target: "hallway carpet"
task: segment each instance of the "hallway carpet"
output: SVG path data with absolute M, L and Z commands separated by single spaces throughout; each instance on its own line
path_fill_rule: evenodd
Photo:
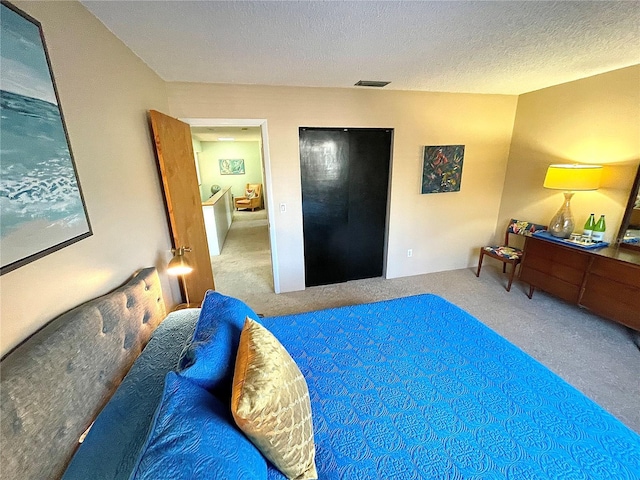
M 232 224 L 222 249 L 221 255 L 212 257 L 212 265 L 216 289 L 225 294 L 240 298 L 244 295 L 262 293 L 274 293 L 268 232 L 268 223 L 265 209 L 252 212 L 247 210 L 235 211 Z

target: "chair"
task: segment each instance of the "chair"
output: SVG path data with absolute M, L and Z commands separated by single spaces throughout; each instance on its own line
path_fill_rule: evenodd
M 511 219 L 506 230 L 504 245 L 500 246 L 486 246 L 481 248 L 478 266 L 476 276 L 479 277 L 484 256 L 486 255 L 503 262 L 503 273 L 506 273 L 506 265 L 511 263 L 512 267 L 506 289 L 509 293 L 512 284 L 516 268 L 521 261 L 524 252 L 518 248 L 509 246 L 509 238 L 510 234 L 529 236 L 534 232 L 548 229 L 544 225 Z
M 262 185 L 260 184 L 246 184 L 245 196 L 235 197 L 235 206 L 236 210 L 245 209 L 250 209 L 254 212 L 256 208 L 262 208 L 262 197 L 261 193 Z

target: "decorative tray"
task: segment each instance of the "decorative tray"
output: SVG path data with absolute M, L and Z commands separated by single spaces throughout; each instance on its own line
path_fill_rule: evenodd
M 583 249 L 596 249 L 605 247 L 609 245 L 609 242 L 595 242 L 587 243 L 585 242 L 559 238 L 552 235 L 546 230 L 542 230 L 533 233 L 532 236 L 540 238 L 569 246 L 578 248 Z

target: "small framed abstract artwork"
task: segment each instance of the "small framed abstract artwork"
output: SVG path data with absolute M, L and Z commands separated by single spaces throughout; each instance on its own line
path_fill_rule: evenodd
M 244 159 L 219 159 L 220 175 L 241 175 L 245 174 L 245 168 Z
M 0 274 L 4 274 L 90 236 L 92 232 L 82 193 L 40 23 L 5 0 L 1 2 L 0 27 L 1 60 L 0 79 L 0 108 L 2 119 L 0 138 L 2 149 L 0 167 Z
M 439 193 L 460 191 L 462 171 L 465 145 L 449 145 L 447 146 L 424 146 L 424 158 L 421 194 Z

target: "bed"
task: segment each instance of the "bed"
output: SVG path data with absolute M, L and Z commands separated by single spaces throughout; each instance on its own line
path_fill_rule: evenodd
M 237 429 L 228 410 L 235 357 L 245 318 L 250 317 L 270 331 L 290 354 L 307 382 L 312 412 L 317 472 L 320 479 L 442 479 L 640 478 L 640 437 L 552 372 L 462 310 L 438 296 L 428 294 L 287 316 L 260 318 L 240 300 L 209 291 L 201 309 L 187 309 L 164 315 L 161 299 L 154 269 L 145 269 L 121 289 L 66 314 L 2 360 L 2 474 L 8 478 L 121 479 L 170 478 L 286 478 L 252 449 L 250 443 Z M 118 297 L 111 330 L 118 330 L 116 356 L 103 353 L 104 326 L 88 321 L 87 310 L 96 312 L 96 302 L 111 302 Z M 137 352 L 147 345 L 137 359 L 119 357 L 123 350 Z M 217 367 L 216 382 L 207 384 L 213 363 Z M 78 448 L 78 440 L 95 417 L 95 422 Z M 133 309 L 136 322 L 119 318 Z M 46 408 L 31 399 L 49 399 Z M 105 364 L 119 366 L 106 373 Z M 133 286 L 140 298 L 127 291 Z M 66 361 L 49 361 L 62 355 Z

